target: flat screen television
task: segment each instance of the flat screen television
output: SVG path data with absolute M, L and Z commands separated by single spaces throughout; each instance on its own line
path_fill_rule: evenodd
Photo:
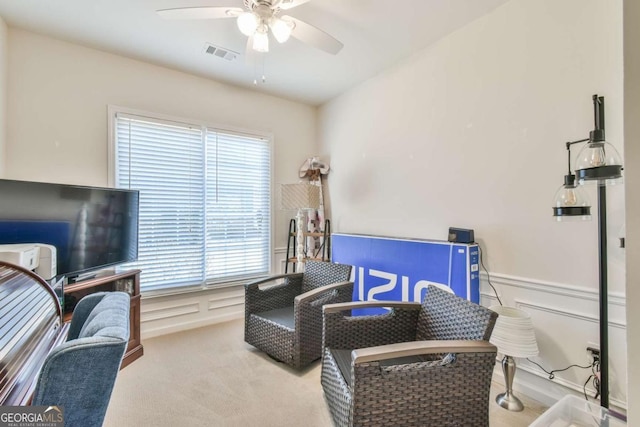
M 136 260 L 138 255 L 138 221 L 139 191 L 0 179 L 0 245 L 20 243 L 38 243 L 52 245 L 56 248 L 57 266 L 57 277 L 65 276 L 70 279 L 98 269 Z

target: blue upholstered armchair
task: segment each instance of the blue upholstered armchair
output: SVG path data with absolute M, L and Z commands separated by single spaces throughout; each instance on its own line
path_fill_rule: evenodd
M 129 338 L 129 323 L 130 301 L 129 295 L 123 292 L 102 292 L 86 296 L 79 302 L 74 310 L 67 341 L 53 350 L 48 356 L 40 373 L 31 405 L 53 405 L 64 407 L 65 427 L 83 427 L 102 426 L 104 418 L 116 378 Z

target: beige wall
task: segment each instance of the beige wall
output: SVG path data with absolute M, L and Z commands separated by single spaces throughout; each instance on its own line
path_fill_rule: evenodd
M 606 97 L 607 138 L 622 151 L 622 60 L 621 1 L 589 0 L 514 0 L 382 75 L 341 96 L 321 109 L 319 126 L 322 149 L 332 157 L 330 195 L 335 230 L 429 238 L 445 238 L 448 226 L 475 228 L 477 237 L 485 241 L 492 271 L 592 287 L 597 285 L 597 222 L 558 225 L 551 220 L 552 199 L 566 172 L 565 141 L 586 137 L 593 126 L 591 94 L 598 93 Z M 617 235 L 622 224 L 623 202 L 619 199 L 609 212 L 612 235 Z M 624 269 L 617 270 L 614 265 L 612 291 L 624 292 Z M 606 64 L 606 68 L 593 66 L 594 57 Z M 612 197 L 622 194 L 614 188 Z M 595 205 L 595 191 L 589 193 Z M 623 260 L 623 253 L 613 255 Z
M 6 176 L 16 179 L 38 180 L 91 185 L 108 185 L 107 105 L 115 105 L 180 117 L 199 119 L 211 123 L 273 133 L 274 137 L 274 185 L 284 182 L 296 182 L 298 166 L 314 152 L 316 109 L 310 106 L 245 90 L 187 74 L 49 38 L 12 28 L 9 33 L 9 68 L 7 161 Z M 275 247 L 286 245 L 287 213 L 279 210 L 276 205 Z
M 629 307 L 637 307 L 640 302 L 640 265 L 638 261 L 640 257 L 640 190 L 640 122 L 640 50 L 639 52 L 640 29 L 638 25 L 640 21 L 640 3 L 636 0 L 624 0 L 624 56 L 625 68 L 624 89 L 625 103 L 624 107 L 625 165 L 626 199 L 626 213 L 627 221 L 626 226 L 627 288 L 627 303 Z M 635 358 L 640 352 L 640 312 L 633 310 L 627 310 L 627 335 L 629 360 L 628 369 L 628 402 L 640 402 L 640 365 L 635 363 Z M 628 426 L 640 425 L 640 407 L 630 406 L 628 416 Z
M 7 99 L 7 65 L 8 47 L 8 29 L 4 20 L 0 16 L 0 177 L 4 176 L 5 162 L 5 149 L 7 129 L 6 105 Z
M 10 178 L 91 185 L 108 185 L 107 105 L 114 105 L 173 116 L 198 119 L 209 123 L 271 133 L 274 137 L 274 253 L 272 265 L 274 272 L 280 272 L 290 212 L 278 210 L 277 184 L 298 181 L 298 169 L 304 160 L 315 153 L 316 136 L 316 109 L 306 105 L 234 87 L 198 77 L 11 28 L 9 34 L 8 78 L 10 82 L 7 101 L 8 120 L 6 176 Z M 243 287 L 238 286 L 165 296 L 143 296 L 141 314 L 143 339 L 154 336 L 243 317 Z
M 328 184 L 334 231 L 439 239 L 446 239 L 448 226 L 472 228 L 485 250 L 485 265 L 500 281 L 498 288 L 507 304 L 520 306 L 533 314 L 541 350 L 540 361 L 549 368 L 559 368 L 574 363 L 585 363 L 587 342 L 598 342 L 597 221 L 559 224 L 552 221 L 552 199 L 566 172 L 565 141 L 585 138 L 593 127 L 592 93 L 606 96 L 607 138 L 622 152 L 623 123 L 622 0 L 513 0 L 386 72 L 362 84 L 322 107 L 319 113 L 319 139 L 322 155 L 331 159 L 332 172 Z M 613 362 L 612 396 L 617 403 L 625 404 L 624 251 L 616 246 L 624 220 L 624 188 L 620 185 L 609 190 L 610 290 L 615 299 L 611 307 Z M 568 385 L 578 393 L 588 374 L 584 371 L 560 374 L 554 384 Z M 493 294 L 483 283 L 483 301 L 494 304 Z M 544 395 L 551 382 L 532 384 Z M 545 377 L 524 361 L 522 365 L 539 378 Z M 588 188 L 596 216 L 596 190 Z M 527 377 L 518 373 L 516 383 Z
M 561 291 L 529 305 L 580 317 L 582 309 L 567 301 L 569 293 L 580 291 L 588 298 L 596 299 L 596 223 L 555 224 L 550 221 L 551 200 L 565 173 L 564 141 L 584 137 L 592 125 L 590 95 L 597 92 L 607 98 L 607 136 L 622 152 L 622 1 L 574 0 L 514 0 L 400 65 L 347 93 L 320 109 L 318 134 L 323 156 L 332 160 L 329 190 L 333 205 L 334 231 L 369 233 L 442 239 L 449 225 L 474 228 L 486 251 L 487 266 L 496 276 L 506 278 L 497 287 L 511 305 L 542 297 L 523 291 L 514 294 L 506 285 L 510 276 Z M 272 132 L 275 136 L 275 183 L 295 181 L 298 163 L 314 152 L 315 125 L 313 108 L 13 29 L 6 45 L 6 27 L 0 23 L 0 59 L 9 52 L 7 177 L 102 185 L 107 181 L 106 105 L 113 104 Z M 584 336 L 571 322 L 560 323 L 536 313 L 542 362 L 584 362 L 581 346 L 570 340 L 572 335 Z M 625 253 L 614 246 L 624 219 L 623 188 L 610 190 L 611 282 L 612 294 L 624 300 Z M 625 51 L 627 82 L 625 86 L 626 141 L 639 139 L 640 130 L 630 124 L 640 104 L 630 82 L 640 74 L 630 61 L 637 52 Z M 627 192 L 627 260 L 638 259 L 638 199 Z M 625 40 L 638 40 L 638 30 L 627 22 L 637 22 L 640 12 L 636 1 L 625 0 Z M 149 326 L 162 310 L 175 310 L 177 298 L 145 301 Z M 175 330 L 210 321 L 173 315 L 157 328 Z M 629 355 L 639 351 L 636 316 L 630 309 L 627 314 Z M 639 156 L 628 141 L 626 147 L 626 185 L 638 180 L 632 168 Z M 637 401 L 639 371 L 633 364 L 629 366 L 629 401 Z M 627 271 L 627 299 L 640 300 L 631 284 L 640 276 L 631 261 Z M 284 245 L 285 215 L 277 211 L 276 247 Z M 616 398 L 624 400 L 624 371 L 616 367 Z M 589 314 L 586 335 L 597 343 L 597 321 Z M 241 293 L 238 289 L 236 308 L 229 316 L 241 316 Z M 624 355 L 627 342 L 613 342 Z M 2 172 L 2 135 L 0 131 L 0 176 Z M 519 366 L 516 383 L 528 367 Z M 593 66 L 593 57 L 607 66 Z M 483 282 L 485 301 L 490 294 Z

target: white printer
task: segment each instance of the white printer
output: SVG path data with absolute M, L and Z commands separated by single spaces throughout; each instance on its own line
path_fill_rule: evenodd
M 57 274 L 57 256 L 56 247 L 48 244 L 37 243 L 35 244 L 39 249 L 39 266 L 35 269 L 35 273 L 47 280 L 53 279 Z
M 47 281 L 55 277 L 57 273 L 57 266 L 56 249 L 53 245 L 38 243 L 23 243 L 19 244 L 10 244 L 0 245 L 0 260 L 15 264 L 27 269 L 32 270 Z

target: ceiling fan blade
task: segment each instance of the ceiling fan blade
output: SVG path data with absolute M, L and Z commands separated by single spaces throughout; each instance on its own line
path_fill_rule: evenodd
M 283 0 L 276 6 L 282 10 L 286 10 L 291 9 L 305 3 L 309 2 L 311 0 Z
M 243 9 L 235 7 L 188 7 L 184 8 L 163 9 L 157 11 L 158 15 L 166 19 L 208 19 L 231 18 L 236 17 L 243 12 Z
M 291 35 L 301 41 L 321 50 L 336 55 L 345 45 L 336 39 L 322 30 L 296 18 L 286 15 L 280 18 L 286 21 L 293 22 L 295 26 L 292 31 Z

